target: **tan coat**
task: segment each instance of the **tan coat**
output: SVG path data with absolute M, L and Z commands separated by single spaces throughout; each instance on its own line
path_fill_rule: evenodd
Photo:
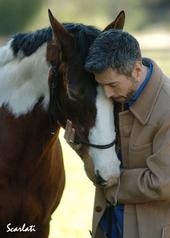
M 151 78 L 146 87 L 138 99 L 128 111 L 121 112 L 119 115 L 119 123 L 123 164 L 123 169 L 120 178 L 120 185 L 106 190 L 105 195 L 101 189 L 97 188 L 95 201 L 93 223 L 93 237 L 100 238 L 105 237 L 100 232 L 98 225 L 106 206 L 106 196 L 109 201 L 113 202 L 117 199 L 119 203 L 125 204 L 124 217 L 124 238 L 170 238 L 170 80 L 163 74 L 158 66 L 152 62 L 154 66 L 153 72 Z

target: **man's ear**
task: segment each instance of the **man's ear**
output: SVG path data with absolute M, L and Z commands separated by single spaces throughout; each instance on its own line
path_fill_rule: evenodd
M 134 78 L 136 82 L 139 82 L 141 80 L 142 70 L 142 63 L 140 62 L 136 62 L 132 71 L 132 77 Z
M 125 20 L 125 12 L 122 10 L 118 15 L 115 20 L 108 25 L 103 31 L 105 31 L 111 29 L 115 29 L 122 30 L 124 26 Z

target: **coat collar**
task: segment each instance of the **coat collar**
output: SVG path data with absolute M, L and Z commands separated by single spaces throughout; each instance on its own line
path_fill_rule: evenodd
M 147 123 L 152 112 L 155 104 L 157 100 L 161 88 L 163 83 L 163 78 L 162 80 L 163 74 L 161 70 L 156 63 L 149 59 L 145 58 L 143 59 L 150 62 L 153 64 L 153 71 L 150 79 L 147 85 L 144 90 L 135 103 L 131 106 L 129 110 L 133 113 L 136 118 L 144 125 Z

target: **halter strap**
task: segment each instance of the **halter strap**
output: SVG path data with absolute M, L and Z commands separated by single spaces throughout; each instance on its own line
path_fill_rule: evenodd
M 113 146 L 114 144 L 115 146 L 116 141 L 114 138 L 113 142 L 110 143 L 105 145 L 101 145 L 89 143 L 80 139 L 78 139 L 73 142 L 76 144 L 81 144 L 89 146 L 94 148 L 101 149 L 107 149 Z
M 57 48 L 55 43 L 53 41 L 49 41 L 47 44 L 47 60 L 51 66 L 49 70 L 48 79 L 50 95 L 49 108 L 49 112 L 51 127 L 51 134 L 55 134 L 56 123 L 57 125 L 58 123 L 58 113 L 57 111 L 58 109 L 56 105 L 57 105 L 57 96 L 56 91 L 58 86 L 59 78 L 59 72 L 58 70 L 62 56 L 62 55 L 57 52 L 59 52 L 59 48 Z
M 49 113 L 51 125 L 51 134 L 54 134 L 55 132 L 55 128 L 58 121 L 57 112 L 57 98 L 56 91 L 58 86 L 59 76 L 58 72 L 56 67 L 52 65 L 50 70 L 49 71 L 49 86 L 50 94 L 49 109 Z

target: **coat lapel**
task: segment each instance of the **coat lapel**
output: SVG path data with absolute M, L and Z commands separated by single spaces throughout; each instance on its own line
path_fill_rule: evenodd
M 162 86 L 163 82 L 162 78 L 163 74 L 161 70 L 157 65 L 156 63 L 149 59 L 145 59 L 148 60 L 153 64 L 153 71 L 150 79 L 146 87 L 140 96 L 137 100 L 130 108 L 130 110 L 139 121 L 144 125 L 147 123 L 152 112 L 155 104 L 156 102 Z M 152 94 L 150 93 L 151 91 L 152 93 Z

